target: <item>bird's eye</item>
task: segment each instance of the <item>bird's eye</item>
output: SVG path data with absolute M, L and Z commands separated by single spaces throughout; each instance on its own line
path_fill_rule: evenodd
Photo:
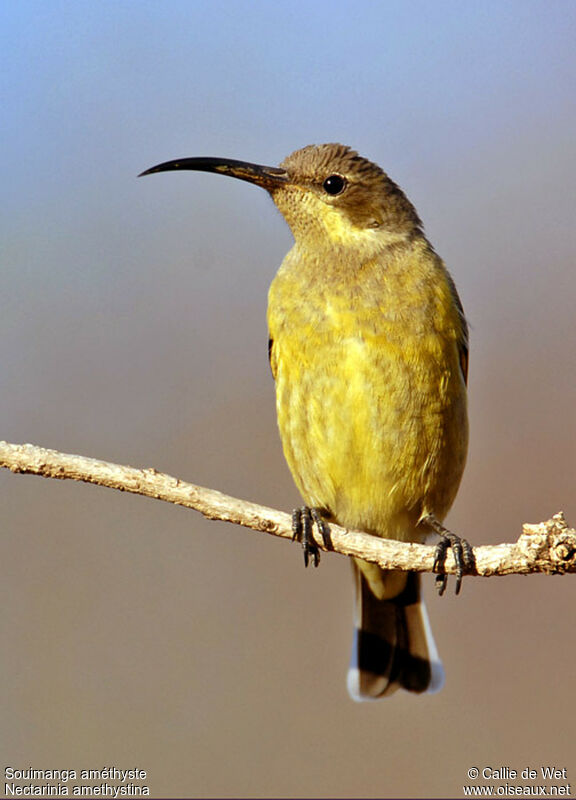
M 345 178 L 337 174 L 328 176 L 323 183 L 323 188 L 327 194 L 334 196 L 342 193 L 346 187 L 347 184 Z

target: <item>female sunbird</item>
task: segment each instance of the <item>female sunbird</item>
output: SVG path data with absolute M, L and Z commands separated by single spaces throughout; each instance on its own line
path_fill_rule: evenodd
M 466 392 L 468 341 L 467 326 L 456 288 L 446 268 L 426 238 L 415 207 L 381 168 L 341 144 L 307 145 L 288 156 L 278 168 L 219 158 L 194 158 L 165 162 L 142 174 L 182 169 L 214 172 L 245 180 L 266 189 L 290 226 L 295 240 L 270 287 L 268 314 L 271 365 L 276 384 L 278 421 L 285 457 L 306 506 L 294 512 L 294 534 L 304 541 L 306 561 L 320 557 L 310 529 L 314 522 L 325 536 L 329 521 L 386 538 L 420 542 L 433 530 L 442 536 L 437 559 L 441 567 L 447 548 L 452 545 L 458 566 L 457 591 L 463 573 L 474 559 L 469 545 L 440 524 L 453 503 L 465 465 L 468 435 Z M 400 687 L 415 692 L 434 691 L 443 684 L 443 671 L 432 636 L 417 574 L 383 570 L 371 563 L 355 559 L 356 609 L 354 647 L 348 678 L 349 693 L 357 700 L 382 698 Z

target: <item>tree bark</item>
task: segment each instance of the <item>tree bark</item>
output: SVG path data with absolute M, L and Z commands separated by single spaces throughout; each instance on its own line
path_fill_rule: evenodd
M 0 441 L 0 466 L 17 473 L 31 474 L 51 478 L 76 480 L 142 495 L 194 509 L 209 519 L 230 522 L 257 531 L 292 539 L 292 516 L 280 511 L 228 496 L 217 491 L 191 484 L 151 468 L 140 469 L 46 449 L 29 444 L 12 444 Z M 523 525 L 523 530 L 516 542 L 474 548 L 475 569 L 467 573 L 485 577 L 499 575 L 540 573 L 557 574 L 576 572 L 576 530 L 569 528 L 561 511 L 547 521 Z M 365 559 L 387 569 L 427 572 L 434 572 L 435 546 L 382 539 L 364 532 L 348 530 L 331 523 L 329 541 L 325 543 L 318 531 L 314 531 L 315 541 L 320 549 Z M 445 574 L 455 574 L 454 556 L 449 551 L 444 566 Z

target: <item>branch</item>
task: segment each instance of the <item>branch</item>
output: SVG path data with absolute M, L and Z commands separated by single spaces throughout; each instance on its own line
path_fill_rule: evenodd
M 190 484 L 151 468 L 138 469 L 75 455 L 66 454 L 28 444 L 19 445 L 0 442 L 0 466 L 13 472 L 38 475 L 49 478 L 76 480 L 142 495 L 194 509 L 209 519 L 230 522 L 255 530 L 290 539 L 292 535 L 291 515 L 231 497 L 214 490 Z M 474 548 L 476 567 L 474 574 L 484 576 L 515 574 L 576 572 L 576 530 L 569 528 L 561 511 L 548 521 L 535 524 L 525 524 L 517 542 Z M 435 547 L 426 545 L 387 540 L 362 532 L 350 531 L 330 523 L 330 550 L 344 555 L 357 557 L 377 564 L 385 569 L 410 570 L 420 572 L 433 572 Z M 449 551 L 444 568 L 446 573 L 455 574 L 454 556 Z M 328 549 L 314 531 L 319 549 Z

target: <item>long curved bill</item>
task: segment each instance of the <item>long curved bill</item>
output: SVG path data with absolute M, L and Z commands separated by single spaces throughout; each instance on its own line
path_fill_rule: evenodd
M 174 160 L 161 163 L 142 172 L 138 177 L 161 172 L 180 170 L 189 170 L 209 172 L 226 175 L 249 182 L 271 191 L 288 182 L 288 176 L 285 170 L 277 167 L 272 167 L 231 159 L 212 157 L 195 157 Z

